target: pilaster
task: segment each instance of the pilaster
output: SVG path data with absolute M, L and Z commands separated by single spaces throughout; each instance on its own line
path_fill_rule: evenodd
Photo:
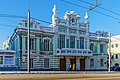
M 80 58 L 76 58 L 76 70 L 80 70 Z
M 41 39 L 37 38 L 36 39 L 36 46 L 37 54 L 39 54 L 40 46 L 40 41 L 39 40 Z
M 66 58 L 66 70 L 69 70 L 70 68 L 70 58 Z

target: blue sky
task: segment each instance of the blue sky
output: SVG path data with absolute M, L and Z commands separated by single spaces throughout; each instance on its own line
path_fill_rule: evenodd
M 43 20 L 51 22 L 51 18 L 53 13 L 52 12 L 53 5 L 56 4 L 57 9 L 57 13 L 58 17 L 62 18 L 64 15 L 66 11 L 71 11 L 71 10 L 76 12 L 76 13 L 80 14 L 81 18 L 80 20 L 84 22 L 85 21 L 84 18 L 86 11 L 86 9 L 85 9 L 65 3 L 59 0 L 31 0 L 31 5 L 30 10 L 31 8 L 31 17 L 32 17 Z M 117 35 L 120 34 L 119 28 L 120 30 L 120 25 L 119 20 L 114 19 L 100 14 L 92 11 L 90 11 L 89 14 L 89 20 L 91 25 L 90 26 L 90 31 L 94 32 L 98 30 L 111 31 L 111 32 L 113 35 Z M 28 6 L 29 0 L 0 0 L 0 14 L 6 14 L 22 16 L 27 16 Z M 19 18 L 18 18 L 0 17 L 0 48 L 2 48 L 2 44 L 8 36 L 11 36 L 14 31 L 15 28 L 21 19 Z M 117 13 L 120 13 L 120 8 L 119 6 L 120 0 L 100 0 L 98 1 L 102 3 L 101 7 L 108 9 Z M 120 18 L 120 15 L 116 15 L 111 13 L 98 8 L 94 9 L 96 10 L 106 14 L 110 15 L 114 17 Z M 89 7 L 89 5 L 81 2 L 77 0 L 66 0 L 73 3 L 78 4 L 82 6 Z M 95 0 L 84 0 L 82 1 L 86 1 L 94 3 Z M 46 24 L 41 22 L 41 25 L 48 25 L 50 24 Z M 6 25 L 10 25 L 8 26 L 4 26 Z M 5 25 L 1 25 L 4 24 L 6 24 Z

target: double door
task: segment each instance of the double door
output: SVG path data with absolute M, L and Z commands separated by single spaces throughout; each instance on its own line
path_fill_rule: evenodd
M 75 71 L 76 69 L 76 59 L 70 59 L 70 69 L 71 71 Z
M 80 60 L 80 70 L 83 71 L 85 70 L 85 58 L 81 59 Z
M 66 60 L 67 59 L 63 58 L 61 59 L 60 60 L 60 70 L 62 71 L 66 71 Z

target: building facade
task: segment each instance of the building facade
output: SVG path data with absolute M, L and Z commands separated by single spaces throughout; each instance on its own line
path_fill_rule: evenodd
M 59 70 L 63 71 L 68 70 L 107 70 L 107 47 L 108 41 L 107 36 L 108 38 L 107 32 L 104 32 L 98 31 L 94 33 L 92 33 L 89 31 L 90 25 L 88 13 L 86 12 L 85 18 L 85 22 L 81 22 L 80 19 L 80 15 L 75 13 L 74 11 L 67 11 L 64 16 L 64 18 L 59 18 L 57 15 L 57 10 L 55 5 L 54 4 L 52 19 L 52 24 L 49 26 L 43 26 L 38 22 L 34 20 L 31 20 L 30 29 L 30 68 L 34 70 Z M 21 69 L 27 69 L 27 20 L 21 20 L 21 21 L 11 37 L 9 43 L 9 49 L 16 50 L 16 65 Z
M 11 50 L 0 50 L 0 71 L 3 71 L 8 70 L 6 71 L 16 70 L 17 68 L 15 64 L 15 51 Z
M 120 35 L 116 35 L 118 36 L 112 36 L 111 39 L 111 67 L 115 66 L 119 66 L 120 64 Z

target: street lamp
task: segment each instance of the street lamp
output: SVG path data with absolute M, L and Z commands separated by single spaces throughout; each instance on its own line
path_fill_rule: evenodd
M 27 60 L 28 58 L 27 62 L 29 63 L 27 65 L 28 73 L 30 73 L 30 4 L 31 0 L 29 2 L 28 15 L 28 53 L 27 58 L 28 56 Z
M 109 33 L 109 61 L 108 72 L 111 72 L 110 68 L 111 66 L 111 33 Z

